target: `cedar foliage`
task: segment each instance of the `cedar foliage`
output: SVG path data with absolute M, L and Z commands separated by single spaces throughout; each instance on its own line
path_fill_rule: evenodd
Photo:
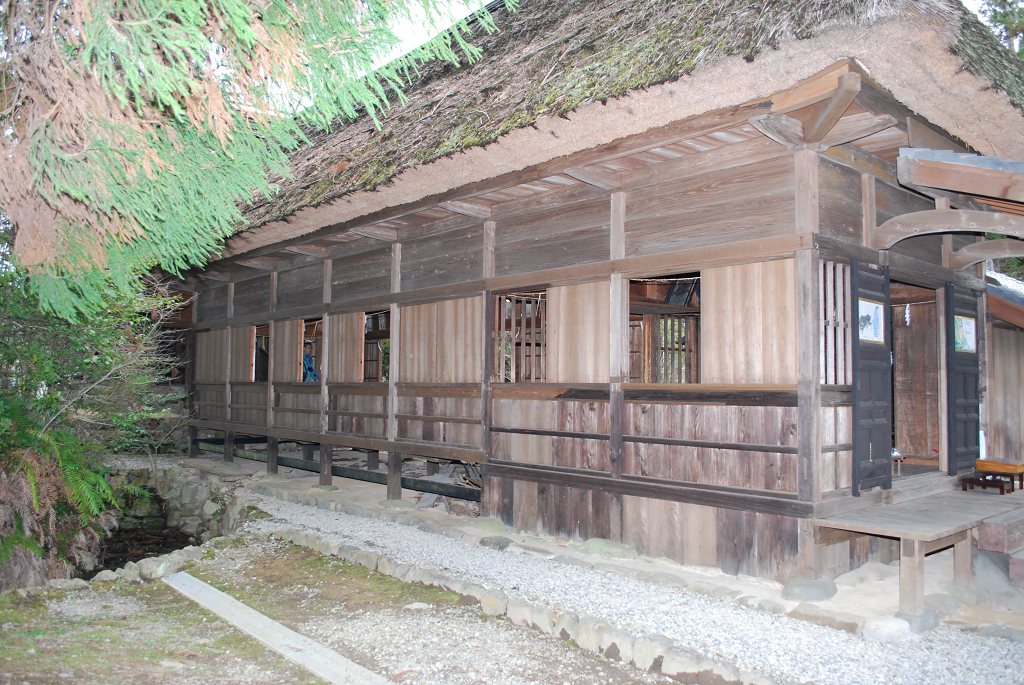
M 415 70 L 431 60 L 474 60 L 479 54 L 467 41 L 468 23 L 462 20 L 424 45 L 381 67 L 376 66 L 399 42 L 394 21 L 405 17 L 439 28 L 449 23 L 448 3 L 435 0 L 109 0 L 9 0 L 0 6 L 0 140 L 5 158 L 0 168 L 0 209 L 17 228 L 14 255 L 44 309 L 67 318 L 100 312 L 112 292 L 127 289 L 136 270 L 159 266 L 172 274 L 205 261 L 225 238 L 244 227 L 238 205 L 275 192 L 268 175 L 288 176 L 288 152 L 295 150 L 309 132 L 367 112 L 376 122 Z M 488 13 L 482 7 L 475 16 L 486 29 L 494 30 Z

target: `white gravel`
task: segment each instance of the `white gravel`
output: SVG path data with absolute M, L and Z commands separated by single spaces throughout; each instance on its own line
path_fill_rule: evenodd
M 259 506 L 274 518 L 247 523 L 259 532 L 269 532 L 283 526 L 301 528 L 384 554 L 402 563 L 414 564 L 452 577 L 476 582 L 554 608 L 596 616 L 636 635 L 659 633 L 704 654 L 732 661 L 741 669 L 757 670 L 778 679 L 822 684 L 937 684 L 942 683 L 987 684 L 1024 682 L 1024 645 L 1007 640 L 977 635 L 943 626 L 913 641 L 895 645 L 865 642 L 861 637 L 785 617 L 775 616 L 683 591 L 676 591 L 618 575 L 558 563 L 533 556 L 498 551 L 394 523 L 331 512 L 257 495 Z

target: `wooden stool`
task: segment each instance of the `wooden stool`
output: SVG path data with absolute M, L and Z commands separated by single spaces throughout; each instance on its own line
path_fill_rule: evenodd
M 1019 488 L 1024 489 L 1024 464 L 1011 463 L 993 460 L 986 460 L 978 459 L 976 462 L 976 472 L 980 474 L 991 475 L 1002 477 L 1008 477 L 1012 487 L 1014 479 L 1017 478 Z
M 983 489 L 990 487 L 998 488 L 1000 495 L 1006 494 L 1006 488 L 1009 487 L 1012 493 L 1013 484 L 1011 479 L 1005 481 L 1002 477 L 982 476 L 984 477 L 972 476 L 966 476 L 961 479 L 962 490 L 967 491 L 969 486 L 972 491 L 977 485 Z

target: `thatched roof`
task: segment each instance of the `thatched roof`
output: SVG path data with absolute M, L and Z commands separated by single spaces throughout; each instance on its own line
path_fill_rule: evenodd
M 264 224 L 281 221 L 302 210 L 385 185 L 406 171 L 475 147 L 487 146 L 513 130 L 534 126 L 543 117 L 563 117 L 582 108 L 655 86 L 685 80 L 732 56 L 756 63 L 776 51 L 800 51 L 803 42 L 830 31 L 876 26 L 901 20 L 929 26 L 946 37 L 935 48 L 948 57 L 951 52 L 959 65 L 1017 109 L 1024 109 L 1024 78 L 1019 61 L 1000 44 L 985 26 L 956 0 L 685 0 L 678 2 L 643 0 L 523 0 L 517 14 L 494 8 L 499 33 L 490 36 L 479 31 L 472 41 L 483 50 L 482 60 L 458 69 L 448 64 L 431 64 L 406 91 L 408 102 L 394 106 L 379 130 L 366 117 L 311 136 L 310 143 L 291 157 L 294 179 L 279 181 L 281 189 L 270 201 L 259 201 L 246 210 L 250 237 Z M 229 246 L 227 253 L 239 254 L 249 248 Z M 935 121 L 951 130 L 949 122 Z

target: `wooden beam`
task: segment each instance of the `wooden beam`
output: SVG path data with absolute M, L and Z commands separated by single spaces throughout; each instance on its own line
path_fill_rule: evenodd
M 859 71 L 859 67 L 851 59 L 847 58 L 839 61 L 822 71 L 800 82 L 790 89 L 772 97 L 771 114 L 782 114 L 815 104 L 830 98 L 836 91 L 839 85 L 839 79 L 842 75 Z
M 805 142 L 812 144 L 821 142 L 843 116 L 861 89 L 861 77 L 856 71 L 839 75 L 837 87 L 831 96 L 819 105 L 810 119 L 803 123 L 803 137 Z
M 1024 240 L 1013 238 L 990 240 L 973 243 L 953 252 L 949 256 L 949 268 L 956 270 L 962 270 L 980 262 L 992 259 L 1024 257 Z
M 784 114 L 777 115 L 769 114 L 763 114 L 749 119 L 749 123 L 756 129 L 769 138 L 791 149 L 804 146 L 803 125 L 799 120 Z
M 897 162 L 901 183 L 905 178 L 907 183 L 961 193 L 1011 200 L 1017 202 L 1024 202 L 1024 175 L 1008 171 L 980 168 L 967 165 L 901 157 Z
M 204 271 L 197 274 L 199 278 L 208 280 L 230 282 L 234 280 L 234 275 L 228 272 L 213 270 L 207 270 L 209 271 Z
M 1024 308 L 995 295 L 988 293 L 987 300 L 988 309 L 995 318 L 1018 327 L 1024 330 Z
M 329 254 L 329 250 L 327 247 L 314 245 L 295 245 L 283 248 L 285 251 L 303 255 L 322 257 L 327 257 Z
M 276 269 L 279 260 L 277 260 L 266 257 L 255 257 L 250 259 L 240 260 L 233 263 L 259 270 L 267 270 L 272 271 Z
M 573 167 L 562 170 L 562 173 L 584 183 L 606 190 L 614 190 L 622 187 L 622 176 L 621 172 L 611 172 L 591 167 Z
M 832 147 L 849 143 L 874 134 L 896 125 L 896 119 L 889 114 L 877 115 L 867 113 L 861 113 L 842 118 L 825 137 L 820 144 L 821 149 Z
M 392 242 L 397 240 L 397 229 L 393 228 L 373 225 L 369 225 L 351 229 L 350 232 L 356 235 L 367 237 L 379 240 Z
M 971 233 L 996 233 L 1024 237 L 1024 217 L 1016 217 L 1007 214 L 966 210 L 927 210 L 902 215 L 892 218 L 871 232 L 871 247 L 875 249 L 888 249 L 896 243 L 910 237 L 929 234 L 962 232 Z
M 458 214 L 481 218 L 490 218 L 492 211 L 490 206 L 482 202 L 468 200 L 455 200 L 438 203 L 438 207 Z

